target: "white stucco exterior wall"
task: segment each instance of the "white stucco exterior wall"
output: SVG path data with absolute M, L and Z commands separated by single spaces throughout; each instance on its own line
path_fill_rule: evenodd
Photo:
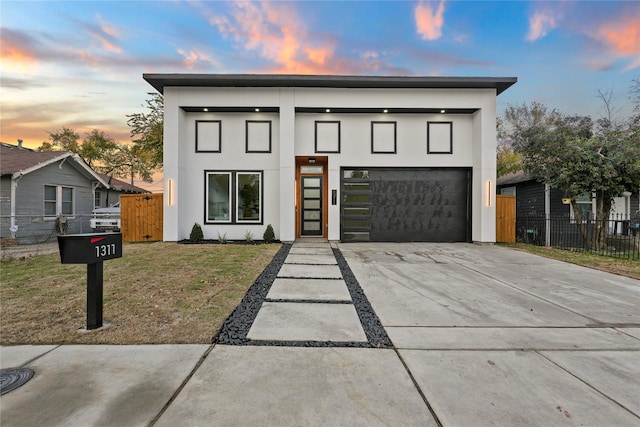
M 327 88 L 260 88 L 166 87 L 164 91 L 165 102 L 164 157 L 164 241 L 176 241 L 188 238 L 194 223 L 201 223 L 206 239 L 216 239 L 219 234 L 234 240 L 242 240 L 248 231 L 260 240 L 267 224 L 272 224 L 278 238 L 283 241 L 295 240 L 295 156 L 327 156 L 329 160 L 328 186 L 330 199 L 332 190 L 337 190 L 340 201 L 340 167 L 443 167 L 470 168 L 472 172 L 471 193 L 471 237 L 474 242 L 495 243 L 495 207 L 496 89 L 349 89 Z M 263 171 L 264 200 L 262 224 L 204 224 L 205 170 L 232 171 Z M 222 120 L 222 149 L 220 153 L 196 153 L 195 148 L 195 120 Z M 272 149 L 270 153 L 247 153 L 245 149 L 245 120 L 270 120 L 272 124 Z M 426 124 L 430 121 L 450 121 L 453 127 L 453 150 L 451 154 L 426 154 Z M 316 120 L 326 121 L 339 120 L 341 124 L 341 145 L 339 153 L 315 153 L 314 127 Z M 396 121 L 397 152 L 393 154 L 371 153 L 371 121 Z M 260 113 L 252 112 L 185 112 L 185 108 L 204 107 L 275 107 L 279 112 Z M 318 113 L 296 112 L 296 108 L 346 108 L 379 108 L 381 113 Z M 394 114 L 392 110 L 400 108 L 475 109 L 473 114 L 424 113 Z M 340 202 L 336 205 L 329 204 L 329 240 L 340 240 Z M 389 114 L 382 113 L 383 108 L 389 109 Z

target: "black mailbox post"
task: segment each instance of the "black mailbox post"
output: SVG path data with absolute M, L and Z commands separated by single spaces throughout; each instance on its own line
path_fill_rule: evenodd
M 87 330 L 97 329 L 103 326 L 103 261 L 122 257 L 122 233 L 97 233 L 90 234 L 59 235 L 58 240 L 60 255 L 62 264 L 87 264 Z

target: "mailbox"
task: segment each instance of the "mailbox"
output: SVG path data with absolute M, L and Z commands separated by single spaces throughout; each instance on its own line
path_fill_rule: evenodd
M 61 262 L 63 264 L 87 264 L 87 321 L 86 326 L 87 330 L 97 329 L 103 327 L 103 261 L 122 257 L 122 233 L 96 233 L 92 234 L 58 235 L 58 240 Z
M 62 264 L 91 264 L 108 260 L 122 257 L 122 233 L 96 233 L 94 234 L 83 234 L 59 235 L 58 240 L 60 255 Z

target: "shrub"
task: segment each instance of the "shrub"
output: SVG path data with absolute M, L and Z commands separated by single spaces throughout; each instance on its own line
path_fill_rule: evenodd
M 203 240 L 204 236 L 203 237 L 203 232 L 201 226 L 197 223 L 195 223 L 192 228 L 190 235 L 189 240 L 193 242 L 199 242 Z
M 268 224 L 268 225 L 263 235 L 263 239 L 265 243 L 271 243 L 275 240 L 275 236 L 273 228 L 271 224 Z

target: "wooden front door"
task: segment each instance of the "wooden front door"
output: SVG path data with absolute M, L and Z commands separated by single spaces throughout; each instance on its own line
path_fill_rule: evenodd
M 319 237 L 327 237 L 328 233 L 327 227 L 328 221 L 328 205 L 327 201 L 328 193 L 328 182 L 327 175 L 328 157 L 296 157 L 296 237 L 314 236 Z

